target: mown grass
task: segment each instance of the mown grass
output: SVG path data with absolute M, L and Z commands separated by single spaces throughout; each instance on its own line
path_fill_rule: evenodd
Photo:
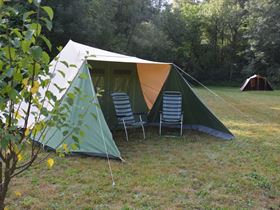
M 225 141 L 194 131 L 186 131 L 183 138 L 158 137 L 156 129 L 148 129 L 148 139 L 143 142 L 141 132 L 130 132 L 130 142 L 125 142 L 123 133 L 116 133 L 116 142 L 126 162 L 111 161 L 116 186 L 113 188 L 106 159 L 87 157 L 78 157 L 56 158 L 56 165 L 50 170 L 44 165 L 35 167 L 13 181 L 9 193 L 7 202 L 9 209 L 121 209 L 125 210 L 132 209 L 280 209 L 280 91 L 268 92 L 247 92 L 242 93 L 236 88 L 219 88 L 213 87 L 214 91 L 228 102 L 238 108 L 240 112 L 203 89 L 195 89 L 203 100 L 237 137 L 232 141 Z M 21 192 L 21 196 L 14 195 L 16 191 Z

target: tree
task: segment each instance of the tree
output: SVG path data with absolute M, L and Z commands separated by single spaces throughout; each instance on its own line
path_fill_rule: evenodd
M 63 91 L 58 84 L 52 84 L 49 69 L 50 58 L 48 54 L 52 47 L 51 43 L 42 33 L 44 29 L 51 30 L 52 26 L 53 12 L 51 8 L 47 6 L 42 6 L 40 2 L 28 0 L 28 5 L 24 8 L 16 2 L 8 2 L 0 1 L 0 72 L 0 110 L 1 114 L 0 141 L 0 210 L 3 210 L 5 206 L 5 200 L 11 179 L 24 172 L 31 166 L 46 160 L 50 168 L 54 163 L 53 159 L 49 158 L 50 154 L 39 156 L 43 148 L 36 145 L 33 139 L 43 142 L 45 141 L 45 128 L 48 126 L 54 126 L 60 129 L 65 128 L 70 129 L 65 134 L 65 138 L 71 134 L 75 142 L 75 146 L 79 146 L 78 137 L 70 131 L 75 129 L 79 131 L 79 127 L 69 125 L 65 120 L 69 114 L 68 111 L 77 92 L 68 93 L 66 103 L 60 104 L 59 100 L 49 89 L 50 85 L 57 85 L 58 90 Z M 57 151 L 67 152 L 67 146 L 63 144 L 63 139 L 61 139 L 61 146 Z M 51 108 L 46 108 L 47 103 Z M 33 123 L 30 122 L 33 117 Z
M 249 75 L 255 72 L 269 75 L 276 82 L 279 74 L 278 47 L 278 15 L 279 3 L 275 1 L 255 0 L 175 0 L 169 5 L 167 0 L 49 0 L 52 6 L 57 14 L 53 21 L 54 29 L 49 35 L 51 42 L 55 44 L 65 44 L 70 39 L 104 49 L 154 60 L 174 62 L 200 80 L 220 82 L 227 81 L 231 82 L 244 80 L 244 74 Z
M 54 43 L 60 43 L 65 44 L 70 39 L 97 47 L 118 52 L 134 54 L 134 47 L 132 41 L 134 36 L 138 36 L 137 31 L 142 24 L 146 22 L 152 22 L 153 18 L 160 12 L 166 1 L 158 0 L 82 0 L 78 1 L 74 0 L 51 0 L 51 4 L 57 14 L 54 20 L 54 30 L 50 35 L 50 39 Z
M 173 45 L 172 41 L 170 41 L 168 36 L 159 28 L 154 24 L 151 22 L 144 22 L 135 29 L 135 33 L 132 37 L 130 43 L 131 41 L 131 49 L 129 49 L 130 52 L 142 58 L 149 59 L 153 59 L 159 61 L 172 61 L 172 49 Z
M 221 81 L 227 79 L 231 82 L 232 78 L 237 79 L 240 77 L 240 70 L 245 64 L 245 59 L 241 57 L 241 52 L 245 49 L 247 42 L 243 40 L 243 31 L 245 11 L 244 8 L 244 1 L 232 0 L 214 0 L 204 1 L 182 0 L 177 0 L 176 2 L 177 8 L 172 11 L 176 13 L 176 9 L 180 12 L 185 24 L 185 32 L 180 36 L 185 38 L 183 38 L 178 48 L 185 53 L 185 66 L 194 76 L 203 81 L 204 80 Z M 179 31 L 184 31 L 183 29 L 175 31 L 175 35 Z M 179 24 L 183 28 L 183 24 Z
M 279 12 L 280 6 L 280 2 L 271 0 L 267 1 L 263 0 L 251 0 L 246 3 L 246 8 L 248 11 L 246 22 L 247 24 L 245 38 L 247 38 L 249 45 L 246 51 L 246 57 L 249 63 L 247 67 L 245 72 L 253 73 L 260 73 L 266 75 L 275 83 L 280 82 L 280 60 L 279 56 L 280 46 L 280 40 L 279 36 L 280 30 L 279 22 L 280 16 Z
M 51 41 L 55 44 L 60 44 L 65 45 L 68 41 L 70 39 L 87 44 L 110 49 L 110 48 L 114 42 L 116 26 L 113 22 L 116 13 L 115 0 L 82 0 L 78 1 L 74 0 L 51 0 L 49 3 L 53 8 L 56 15 L 53 22 L 53 31 L 49 35 Z

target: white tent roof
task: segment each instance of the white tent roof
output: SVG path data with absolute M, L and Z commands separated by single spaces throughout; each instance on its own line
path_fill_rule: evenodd
M 50 69 L 49 69 L 52 74 L 51 85 L 50 83 L 49 90 L 55 95 L 56 95 L 58 100 L 62 98 L 66 91 L 77 74 L 79 70 L 86 60 L 103 61 L 112 62 L 135 63 L 158 64 L 172 64 L 170 63 L 165 63 L 146 60 L 131 56 L 129 56 L 103 50 L 85 45 L 69 40 L 69 41 L 59 54 L 50 64 Z M 22 103 L 19 111 L 23 117 L 24 116 L 23 111 L 27 111 L 28 104 Z M 33 115 L 30 115 L 28 124 L 29 126 L 35 123 L 35 119 Z M 45 89 L 40 88 L 39 92 L 44 96 L 46 91 Z M 31 107 L 31 112 L 38 112 L 37 107 Z M 43 106 L 50 110 L 52 106 L 47 103 Z M 64 88 L 64 91 L 60 92 L 55 85 L 56 83 L 60 88 Z M 23 120 L 19 122 L 20 126 L 24 125 L 23 124 Z M 65 61 L 69 66 L 65 65 Z
M 142 63 L 161 64 L 166 64 L 168 63 L 164 63 L 146 60 L 135 57 L 112 52 L 96 48 L 81 44 L 70 40 L 66 46 L 64 47 L 66 48 L 70 46 L 73 47 L 82 59 L 86 57 L 87 55 L 87 60 L 103 61 L 114 62 L 134 63 Z

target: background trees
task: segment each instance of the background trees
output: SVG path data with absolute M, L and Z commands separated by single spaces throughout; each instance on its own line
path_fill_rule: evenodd
M 271 0 L 266 1 L 264 0 L 258 0 L 254 1 L 252 0 L 246 3 L 246 9 L 248 13 L 246 21 L 247 21 L 247 26 L 246 37 L 248 41 L 248 45 L 246 53 L 248 62 L 248 66 L 247 71 L 250 72 L 256 71 L 263 74 L 267 74 L 275 83 L 279 83 L 280 79 L 280 59 L 279 55 L 280 49 L 280 25 L 279 21 L 280 15 L 280 2 Z
M 206 0 L 202 1 L 190 0 L 175 0 L 172 5 L 165 0 L 52 0 L 51 4 L 56 12 L 54 20 L 54 32 L 50 34 L 52 43 L 66 44 L 69 39 L 105 49 L 155 60 L 173 62 L 182 67 L 202 81 L 227 82 L 240 82 L 246 77 L 254 73 L 266 75 L 275 83 L 279 83 L 279 50 L 280 40 L 279 36 L 280 28 L 278 21 L 279 17 L 280 2 L 273 0 Z

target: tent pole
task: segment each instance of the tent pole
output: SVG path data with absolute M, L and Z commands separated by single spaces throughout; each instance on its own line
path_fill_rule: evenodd
M 95 106 L 95 107 L 97 113 L 97 117 L 99 125 L 101 132 L 103 142 L 106 153 L 107 160 L 110 172 L 112 183 L 112 187 L 115 187 L 115 181 L 111 165 L 110 160 L 108 153 L 108 149 L 105 142 L 105 138 L 102 127 L 99 114 L 99 109 L 98 111 L 97 106 Z M 93 100 L 98 102 L 98 99 L 96 95 L 93 95 Z M 91 76 L 89 71 L 87 68 L 88 78 L 91 78 Z M 95 92 L 93 86 L 91 82 L 92 93 L 93 92 L 94 93 Z

